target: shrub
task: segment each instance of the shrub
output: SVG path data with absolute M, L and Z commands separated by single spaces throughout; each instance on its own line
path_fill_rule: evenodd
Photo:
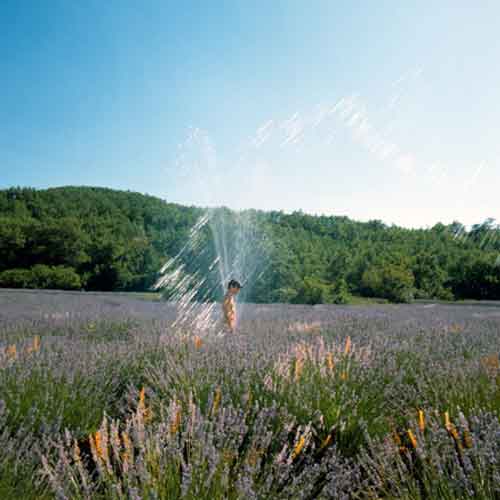
M 36 265 L 29 269 L 14 269 L 5 271 L 0 274 L 0 287 L 11 288 L 43 288 L 68 290 L 75 289 L 80 289 L 82 285 L 80 277 L 73 268 L 62 266 L 54 266 Z
M 30 270 L 26 269 L 11 269 L 0 273 L 0 287 L 7 288 L 32 288 L 32 274 Z
M 51 267 L 50 284 L 51 288 L 67 290 L 76 289 L 80 289 L 82 284 L 79 276 L 74 269 L 62 266 L 57 266 L 52 268 Z
M 332 293 L 331 286 L 323 281 L 316 278 L 306 277 L 303 282 L 296 297 L 294 298 L 294 302 L 297 303 L 313 305 L 318 304 L 332 303 Z
M 381 267 L 374 267 L 370 268 L 363 273 L 362 280 L 362 284 L 365 291 L 370 295 L 386 298 L 393 302 L 411 302 L 414 297 L 414 278 L 413 274 L 409 269 L 397 264 L 386 264 Z
M 349 303 L 350 299 L 350 295 L 347 283 L 345 278 L 340 278 L 333 284 L 332 291 L 332 299 L 333 303 L 338 304 L 345 304 Z

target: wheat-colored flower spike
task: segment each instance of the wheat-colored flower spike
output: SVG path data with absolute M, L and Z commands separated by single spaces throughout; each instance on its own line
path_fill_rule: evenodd
M 320 449 L 323 449 L 331 444 L 332 438 L 331 434 L 328 434 L 328 435 L 323 441 L 321 444 Z
M 396 445 L 401 446 L 402 444 L 401 439 L 397 431 L 395 429 L 393 432 L 393 438 L 395 442 Z
M 302 435 L 292 451 L 291 459 L 294 460 L 300 453 L 304 447 L 305 445 L 306 439 L 305 435 Z
M 473 447 L 473 442 L 471 434 L 469 430 L 468 429 L 464 429 L 463 437 L 464 445 L 465 447 L 470 449 L 471 448 Z
M 217 387 L 215 391 L 215 394 L 212 409 L 212 414 L 215 414 L 217 411 L 219 407 L 221 400 L 221 398 L 222 396 L 220 387 Z
M 425 419 L 424 412 L 421 410 L 419 410 L 418 415 L 419 424 L 419 428 L 421 432 L 424 432 L 425 428 Z
M 295 362 L 294 375 L 295 381 L 298 381 L 300 378 L 303 371 L 303 368 L 304 362 L 303 358 L 297 358 Z
M 351 350 L 351 339 L 349 335 L 346 339 L 345 347 L 344 352 L 345 355 L 349 354 Z
M 332 371 L 334 368 L 333 354 L 330 351 L 326 356 L 326 363 L 329 370 Z
M 143 386 L 139 394 L 139 396 L 138 409 L 139 407 L 142 411 L 145 407 L 145 389 Z
M 446 429 L 450 429 L 449 428 L 451 424 L 449 416 L 449 414 L 447 411 L 444 413 L 445 427 Z
M 412 445 L 415 450 L 417 447 L 417 442 L 416 438 L 411 429 L 408 429 L 407 432 L 407 434 Z
M 5 351 L 7 356 L 9 359 L 13 359 L 17 358 L 17 348 L 15 344 L 12 344 L 7 347 Z
M 180 406 L 180 405 L 175 408 L 174 418 L 173 416 L 173 418 L 170 427 L 170 434 L 174 434 L 179 430 L 181 422 L 181 414 L 182 410 Z

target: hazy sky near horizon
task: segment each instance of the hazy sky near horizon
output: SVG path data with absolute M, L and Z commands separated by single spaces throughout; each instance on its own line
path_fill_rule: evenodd
M 376 219 L 409 227 L 423 227 L 458 220 L 467 225 L 492 217 L 500 220 L 500 90 L 500 3 L 496 1 L 451 1 L 431 2 L 231 1 L 215 2 L 127 1 L 5 0 L 0 6 L 0 188 L 16 185 L 44 188 L 65 185 L 94 185 L 144 192 L 184 204 L 211 205 L 345 215 L 358 220 Z

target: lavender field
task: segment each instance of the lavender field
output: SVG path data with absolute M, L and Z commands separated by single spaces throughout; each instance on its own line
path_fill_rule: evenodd
M 240 305 L 241 319 L 238 335 L 221 337 L 172 328 L 176 313 L 175 304 L 140 300 L 117 294 L 0 291 L 0 499 L 141 499 L 423 499 L 500 498 L 500 304 L 476 305 L 441 305 L 437 304 L 342 306 Z

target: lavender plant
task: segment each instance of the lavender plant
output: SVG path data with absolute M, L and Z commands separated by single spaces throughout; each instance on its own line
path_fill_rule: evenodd
M 495 305 L 446 305 L 300 306 L 243 304 L 238 335 L 221 337 L 175 326 L 176 308 L 172 304 L 131 299 L 118 295 L 0 291 L 0 498 L 237 498 L 335 498 L 445 498 L 499 498 L 500 414 L 500 309 Z

